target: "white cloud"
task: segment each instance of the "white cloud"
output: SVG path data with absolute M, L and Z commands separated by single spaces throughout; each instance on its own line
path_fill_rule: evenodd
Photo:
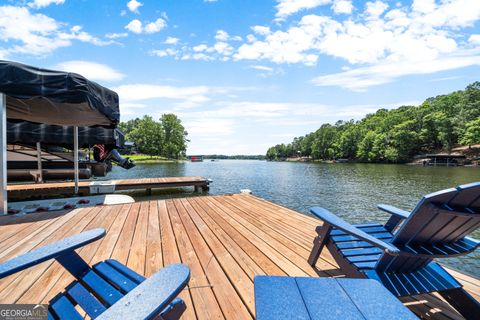
M 124 27 L 128 30 L 134 33 L 138 34 L 142 33 L 142 23 L 140 20 L 136 19 L 135 19 L 131 21 Z
M 128 9 L 132 12 L 139 14 L 138 8 L 144 5 L 136 0 L 130 0 L 127 4 Z
M 217 30 L 215 37 L 216 40 L 221 41 L 228 41 L 229 39 L 229 35 L 226 31 L 222 30 Z
M 65 61 L 58 64 L 53 67 L 56 69 L 68 72 L 77 73 L 89 79 L 99 81 L 114 81 L 123 79 L 125 75 L 118 71 L 112 68 L 107 65 L 89 61 L 75 60 L 70 61 Z
M 14 54 L 21 54 L 37 56 L 44 56 L 50 54 L 59 48 L 71 46 L 73 40 L 85 42 L 100 46 L 114 43 L 111 41 L 104 41 L 82 30 L 82 26 L 74 26 L 66 30 L 67 25 L 43 14 L 37 13 L 31 13 L 27 7 L 4 6 L 0 6 L 0 42 L 3 42 L 2 56 L 7 57 Z
M 469 42 L 473 44 L 475 44 L 480 45 L 480 34 L 473 34 L 469 36 L 468 42 Z
M 195 103 L 202 103 L 209 100 L 208 94 L 211 93 L 211 89 L 206 86 L 180 87 L 146 84 L 130 84 L 118 86 L 114 89 L 119 95 L 123 101 L 131 102 L 135 102 L 156 99 L 161 99 L 184 100 Z
M 353 5 L 351 0 L 336 0 L 332 5 L 332 10 L 337 14 L 351 14 L 353 10 Z
M 205 44 L 201 44 L 196 46 L 195 46 L 192 48 L 194 52 L 199 52 L 206 51 L 208 48 L 209 47 Z
M 307 65 L 315 65 L 318 58 L 318 53 L 313 52 L 317 38 L 323 33 L 322 28 L 322 24 L 327 18 L 310 15 L 303 17 L 296 27 L 292 27 L 286 31 L 280 31 L 270 32 L 263 28 L 255 28 L 256 31 L 264 34 L 266 38 L 262 41 L 257 39 L 249 44 L 244 44 L 239 47 L 237 53 L 233 56 L 237 60 L 258 60 L 265 59 L 277 63 L 303 63 Z
M 35 8 L 37 9 L 46 7 L 52 4 L 60 5 L 64 3 L 66 1 L 64 0 L 35 0 L 29 3 L 28 4 L 29 7 Z
M 263 78 L 271 77 L 277 75 L 281 75 L 285 73 L 281 68 L 274 68 L 262 65 L 250 65 L 249 68 L 253 69 L 258 71 L 257 76 Z
M 128 33 L 107 33 L 105 36 L 106 38 L 111 39 L 116 39 L 126 37 L 128 36 Z
M 403 76 L 414 74 L 426 74 L 472 66 L 480 66 L 480 56 L 479 52 L 474 53 L 470 52 L 465 52 L 462 54 L 457 54 L 438 58 L 426 61 L 425 60 L 411 61 L 384 62 L 370 66 L 362 67 L 343 72 L 316 77 L 312 81 L 313 84 L 319 86 L 337 86 L 356 91 L 365 91 L 368 87 L 392 82 L 396 79 Z
M 377 1 L 366 2 L 364 10 L 345 20 L 337 20 L 332 17 L 312 14 L 305 15 L 297 21 L 293 21 L 285 26 L 277 24 L 277 31 L 263 26 L 252 26 L 254 35 L 247 35 L 247 41 L 238 47 L 233 55 L 234 60 L 251 60 L 255 61 L 266 60 L 279 64 L 286 63 L 290 64 L 299 63 L 314 66 L 323 55 L 345 60 L 350 64 L 342 67 L 349 69 L 347 75 L 354 74 L 357 65 L 361 65 L 361 70 L 370 67 L 374 70 L 385 70 L 381 75 L 376 71 L 370 76 L 363 77 L 358 85 L 347 85 L 343 87 L 357 87 L 363 90 L 370 85 L 390 82 L 402 75 L 436 72 L 430 70 L 447 70 L 465 63 L 452 63 L 456 59 L 475 60 L 476 53 L 466 50 L 479 44 L 478 35 L 468 35 L 468 30 L 461 29 L 473 26 L 480 20 L 480 0 L 451 0 L 439 2 L 429 0 L 412 2 L 411 6 L 397 5 L 392 8 L 385 1 Z M 310 9 L 327 3 L 319 1 L 279 1 L 277 7 L 277 16 L 284 17 L 302 10 Z M 332 0 L 332 10 L 337 13 L 352 14 L 354 9 L 351 0 Z M 448 61 L 448 68 L 431 66 L 444 59 Z M 402 67 L 404 71 L 389 70 L 389 65 Z M 417 68 L 423 64 L 429 68 Z M 335 78 L 340 74 L 344 73 L 334 74 Z
M 144 24 L 139 20 L 135 19 L 129 22 L 125 27 L 128 30 L 136 34 L 147 33 L 151 34 L 152 33 L 156 33 L 160 31 L 165 28 L 167 24 L 165 20 L 159 17 L 156 21 Z
M 272 33 L 269 27 L 261 26 L 255 26 L 251 28 L 255 33 L 259 35 L 266 36 Z
M 331 3 L 331 0 L 277 0 L 278 3 L 276 7 L 277 11 L 276 16 L 281 19 L 283 19 L 291 15 L 303 10 L 315 8 L 319 6 L 324 5 Z
M 189 120 L 185 121 L 185 127 L 191 136 L 197 137 L 205 137 L 214 136 L 212 137 L 224 136 L 233 133 L 234 121 L 230 119 L 198 119 L 196 120 Z
M 80 26 L 76 25 L 71 28 L 69 33 L 61 33 L 57 36 L 62 39 L 71 40 L 77 40 L 82 42 L 91 43 L 97 46 L 105 46 L 114 43 L 114 41 L 110 40 L 109 41 L 105 41 L 93 36 L 90 34 L 84 31 L 82 31 L 82 26 Z
M 154 22 L 148 23 L 145 27 L 144 31 L 147 33 L 155 33 L 160 31 L 165 28 L 167 24 L 165 20 L 161 18 L 159 18 Z
M 387 4 L 382 1 L 376 0 L 378 1 L 372 2 L 367 2 L 366 4 L 366 8 L 365 12 L 369 15 L 375 17 L 377 17 L 384 13 L 387 8 L 388 8 L 388 4 Z
M 250 66 L 250 68 L 261 71 L 272 72 L 274 69 L 270 67 L 259 65 L 254 65 Z
M 164 42 L 164 44 L 172 45 L 176 45 L 179 41 L 180 39 L 174 37 L 170 37 L 170 35 Z
M 216 2 L 219 0 L 204 0 L 204 2 L 209 3 Z
M 418 12 L 424 14 L 429 13 L 435 10 L 437 6 L 436 5 L 435 0 L 414 0 L 412 6 L 413 11 Z
M 176 49 L 172 48 L 168 48 L 166 49 L 155 49 L 150 51 L 150 54 L 154 56 L 161 57 L 174 56 L 177 60 L 179 57 L 180 52 Z

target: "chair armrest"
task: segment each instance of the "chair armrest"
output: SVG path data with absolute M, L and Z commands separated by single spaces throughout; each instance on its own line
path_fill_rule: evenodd
M 407 219 L 409 217 L 410 213 L 410 212 L 400 209 L 390 205 L 382 204 L 378 204 L 377 207 L 379 209 L 386 212 L 396 216 L 403 219 Z
M 163 268 L 159 271 L 144 281 L 104 312 L 96 319 L 103 320 L 113 319 L 111 320 L 123 319 L 127 314 L 129 319 L 148 319 L 157 315 L 168 306 L 169 303 L 175 299 L 188 283 L 190 276 L 190 270 L 187 265 L 179 264 L 174 264 Z
M 336 228 L 345 232 L 360 239 L 373 245 L 383 250 L 390 255 L 399 255 L 400 250 L 391 244 L 387 243 L 376 238 L 366 233 L 340 218 L 334 214 L 323 208 L 318 207 L 310 208 L 310 212 L 320 219 L 331 225 Z
M 0 264 L 0 279 L 10 275 L 41 263 L 50 259 L 58 257 L 73 251 L 78 248 L 82 247 L 103 237 L 106 233 L 105 229 L 97 228 L 99 229 L 94 229 L 60 240 L 14 258 Z

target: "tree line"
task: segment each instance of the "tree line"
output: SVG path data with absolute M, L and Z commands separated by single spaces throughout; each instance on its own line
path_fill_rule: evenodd
M 146 115 L 142 118 L 133 119 L 119 124 L 119 128 L 123 131 L 127 140 L 134 142 L 136 147 L 140 153 L 152 156 L 160 156 L 172 159 L 180 159 L 185 158 L 186 148 L 188 140 L 187 138 L 188 134 L 182 124 L 181 120 L 174 114 L 163 114 L 158 122 L 150 116 Z
M 475 82 L 462 90 L 448 94 L 426 99 L 420 106 L 402 106 L 393 110 L 380 109 L 373 114 L 369 114 L 359 121 L 339 121 L 334 124 L 323 124 L 319 129 L 304 136 L 296 137 L 290 144 L 279 144 L 268 149 L 266 156 L 268 160 L 283 160 L 289 157 L 299 156 L 325 160 L 338 159 L 346 159 L 364 162 L 383 162 L 400 163 L 410 161 L 416 154 L 433 152 L 441 150 L 449 152 L 457 144 L 468 145 L 480 143 L 480 82 Z
M 266 159 L 265 155 L 220 155 L 215 154 L 211 155 L 204 155 L 203 158 L 206 159 L 223 159 L 228 160 L 226 159 L 239 160 L 264 160 Z

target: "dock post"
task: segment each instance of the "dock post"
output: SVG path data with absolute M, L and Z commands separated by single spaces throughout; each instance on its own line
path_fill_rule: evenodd
M 79 184 L 78 186 L 79 180 L 79 163 L 78 144 L 78 127 L 74 126 L 74 175 L 74 185 L 75 185 L 74 189 L 74 193 L 77 194 L 79 193 Z
M 209 191 L 210 187 L 210 184 L 214 181 L 211 179 L 207 179 L 205 183 L 205 185 L 204 183 L 201 187 L 202 191 Z
M 37 181 L 35 182 L 42 183 L 43 183 L 43 176 L 42 165 L 41 152 L 42 154 L 41 147 L 41 143 L 39 142 L 36 143 L 37 153 L 37 166 L 38 170 Z
M 7 192 L 7 139 L 6 135 L 7 131 L 6 126 L 6 115 L 7 111 L 6 104 L 6 97 L 4 93 L 0 93 L 0 214 L 2 215 L 8 213 Z

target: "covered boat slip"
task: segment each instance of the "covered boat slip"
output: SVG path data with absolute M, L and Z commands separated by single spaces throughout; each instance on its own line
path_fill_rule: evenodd
M 190 265 L 192 276 L 188 288 L 181 295 L 188 307 L 183 319 L 252 319 L 255 314 L 253 279 L 255 275 L 272 275 L 338 277 L 344 276 L 328 252 L 324 251 L 315 268 L 310 267 L 307 261 L 316 232 L 315 228 L 320 222 L 315 219 L 250 195 L 238 194 L 139 202 L 132 204 L 77 209 L 70 212 L 52 212 L 36 213 L 24 216 L 10 216 L 0 217 L 0 262 L 43 245 L 86 230 L 100 227 L 107 229 L 107 236 L 96 243 L 80 249 L 79 253 L 86 261 L 93 263 L 109 258 L 114 258 L 141 274 L 149 276 L 166 264 L 181 262 Z M 72 279 L 57 262 L 46 262 L 27 271 L 0 280 L 0 303 L 33 303 L 46 302 L 63 289 Z M 416 313 L 427 318 L 446 319 L 462 318 L 436 295 L 422 295 L 406 301 L 407 306 Z M 480 299 L 480 280 L 452 270 L 453 274 L 476 299 Z
M 7 209 L 6 181 L 7 177 L 6 157 L 7 139 L 7 119 L 11 121 L 25 121 L 33 123 L 37 126 L 45 125 L 66 126 L 72 127 L 73 137 L 75 182 L 78 183 L 78 127 L 102 126 L 109 129 L 114 129 L 120 120 L 119 99 L 116 93 L 91 81 L 77 74 L 44 69 L 34 67 L 15 62 L 0 60 L 0 214 L 4 214 Z M 38 143 L 36 148 L 40 149 Z M 41 144 L 41 141 L 34 141 Z

